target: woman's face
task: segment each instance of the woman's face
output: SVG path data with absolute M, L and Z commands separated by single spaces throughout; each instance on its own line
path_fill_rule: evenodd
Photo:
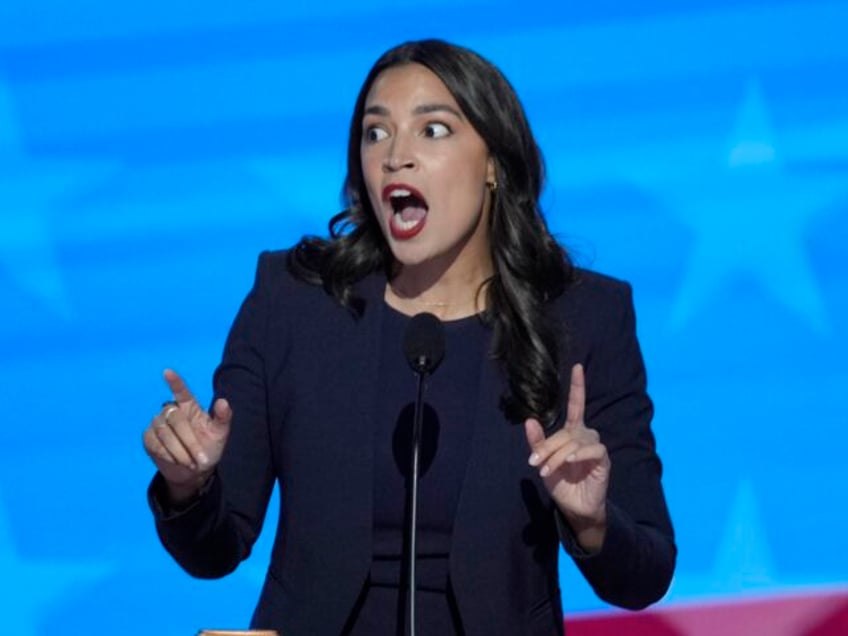
M 379 224 L 396 260 L 404 267 L 431 264 L 447 267 L 476 267 L 490 263 L 488 221 L 492 197 L 486 184 L 495 182 L 494 163 L 483 140 L 467 120 L 444 83 L 430 70 L 420 64 L 407 64 L 386 69 L 374 81 L 366 98 L 362 127 L 361 162 L 368 195 Z

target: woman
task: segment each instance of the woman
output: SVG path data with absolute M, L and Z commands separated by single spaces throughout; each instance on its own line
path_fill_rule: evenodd
M 269 570 L 251 626 L 278 629 L 284 634 L 402 634 L 405 617 L 403 557 L 407 475 L 405 444 L 415 383 L 398 344 L 410 316 L 427 310 L 445 324 L 448 354 L 428 384 L 419 506 L 418 629 L 420 634 L 563 634 L 556 552 L 561 542 L 601 598 L 625 608 L 641 608 L 661 598 L 670 582 L 677 552 L 660 482 L 661 468 L 650 427 L 652 411 L 637 339 L 629 285 L 574 267 L 549 232 L 537 204 L 542 184 L 542 161 L 522 108 L 511 86 L 495 67 L 471 51 L 436 40 L 403 43 L 380 57 L 362 86 L 351 121 L 344 211 L 331 221 L 329 239 L 305 238 L 292 251 L 262 254 L 255 283 L 235 321 L 214 380 L 216 401 L 207 415 L 174 371 L 164 373 L 174 395 L 145 432 L 144 445 L 158 469 L 149 497 L 163 545 L 190 574 L 202 577 L 224 576 L 246 557 L 261 527 L 274 481 L 281 485 L 281 511 Z

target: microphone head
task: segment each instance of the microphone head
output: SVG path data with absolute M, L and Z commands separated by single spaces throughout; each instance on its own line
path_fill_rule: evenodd
M 417 314 L 411 318 L 406 327 L 403 342 L 403 349 L 407 360 L 413 370 L 417 373 L 432 373 L 443 359 L 445 351 L 445 342 L 444 327 L 442 323 L 435 315 L 426 312 Z

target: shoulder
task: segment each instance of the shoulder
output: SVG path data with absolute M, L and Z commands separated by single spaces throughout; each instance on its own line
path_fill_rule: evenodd
M 590 312 L 602 315 L 607 311 L 629 307 L 632 303 L 632 289 L 630 283 L 614 277 L 591 270 L 575 267 L 573 280 L 558 299 L 555 304 L 560 311 L 568 314 Z
M 300 282 L 292 274 L 288 266 L 289 255 L 292 250 L 287 249 L 267 250 L 259 253 L 256 274 L 256 279 L 258 284 L 269 285 L 288 285 Z
M 264 251 L 259 255 L 254 286 L 255 292 L 266 297 L 272 307 L 288 306 L 304 310 L 333 308 L 348 313 L 338 301 L 318 282 L 309 281 L 294 273 L 290 263 L 294 247 Z M 354 285 L 356 290 L 367 302 L 380 297 L 386 280 L 378 274 L 371 274 Z
M 295 274 L 290 264 L 294 247 L 262 251 L 259 255 L 256 270 L 255 286 L 275 295 L 282 292 L 288 295 L 293 294 L 306 294 L 323 291 L 321 285 L 307 280 Z
M 260 253 L 258 257 L 252 293 L 271 314 L 310 311 L 315 304 L 323 305 L 331 299 L 321 285 L 304 280 L 293 273 L 289 263 L 291 248 L 267 250 Z
M 616 343 L 630 341 L 635 334 L 635 312 L 633 302 L 631 285 L 627 282 L 610 276 L 586 269 L 576 269 L 573 282 L 553 304 L 556 317 L 569 345 L 577 352 L 584 349 L 588 351 L 601 347 L 612 346 Z

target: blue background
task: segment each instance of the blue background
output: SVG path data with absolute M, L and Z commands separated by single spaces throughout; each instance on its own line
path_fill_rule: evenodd
M 204 401 L 229 323 L 251 283 L 258 251 L 289 245 L 305 232 L 320 234 L 339 203 L 348 119 L 360 81 L 381 51 L 405 39 L 437 35 L 473 47 L 500 66 L 518 89 L 546 157 L 550 179 L 543 199 L 551 225 L 581 263 L 632 281 L 652 394 L 658 406 L 655 426 L 680 547 L 679 567 L 666 604 L 847 588 L 848 568 L 845 455 L 848 340 L 848 2 L 707 0 L 570 3 L 492 0 L 207 3 L 6 0 L 0 4 L 0 560 L 3 630 L 20 635 L 84 632 L 87 626 L 120 627 L 121 634 L 186 635 L 203 626 L 245 626 L 258 593 L 274 523 L 270 520 L 252 559 L 223 582 L 193 581 L 172 563 L 156 540 L 144 493 L 153 468 L 141 449 L 141 433 L 167 393 L 160 371 L 170 365 L 184 374 Z M 562 573 L 566 613 L 602 608 L 567 560 Z

